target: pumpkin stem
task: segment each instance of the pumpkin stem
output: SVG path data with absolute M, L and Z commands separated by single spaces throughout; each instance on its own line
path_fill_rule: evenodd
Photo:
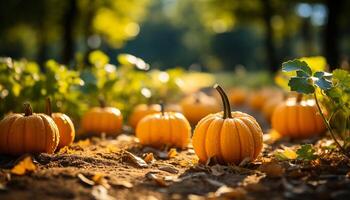
M 223 108 L 224 112 L 223 117 L 224 119 L 228 118 L 232 118 L 230 104 L 227 96 L 223 89 L 217 84 L 215 84 L 214 87 L 219 93 L 221 97 L 223 104 L 224 110 Z
M 298 93 L 296 98 L 296 102 L 299 103 L 302 101 L 303 95 L 304 94 Z
M 24 110 L 25 116 L 31 116 L 33 113 L 31 105 L 28 103 L 24 103 Z
M 164 116 L 165 108 L 163 107 L 165 107 L 163 102 L 162 101 L 159 103 L 161 108 L 161 112 L 162 116 Z
M 46 113 L 48 116 L 52 116 L 52 111 L 51 100 L 48 96 L 46 99 Z
M 106 103 L 103 97 L 99 97 L 98 102 L 99 100 L 99 104 L 101 108 L 105 108 L 106 107 Z

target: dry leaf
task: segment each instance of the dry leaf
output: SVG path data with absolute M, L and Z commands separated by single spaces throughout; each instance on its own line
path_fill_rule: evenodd
M 296 152 L 292 149 L 288 147 L 285 147 L 284 145 L 283 149 L 279 149 L 274 152 L 274 155 L 277 159 L 282 160 L 293 160 L 297 158 L 297 156 Z
M 100 185 L 98 186 L 94 186 L 91 192 L 92 196 L 95 198 L 93 199 L 100 200 L 114 200 L 116 199 L 108 194 L 108 190 L 104 187 Z
M 157 183 L 158 185 L 163 187 L 168 186 L 164 179 L 165 178 L 160 177 L 152 172 L 150 172 L 148 173 L 144 176 L 148 179 L 153 181 Z
M 279 163 L 275 162 L 271 162 L 269 163 L 265 163 L 261 165 L 258 169 L 260 171 L 264 173 L 269 177 L 281 177 L 285 172 L 285 170 Z
M 115 153 L 119 151 L 120 149 L 116 146 L 112 144 L 108 144 L 106 147 L 106 152 L 109 153 Z
M 156 161 L 154 157 L 154 155 L 151 151 L 151 153 L 147 153 L 145 157 L 144 156 L 144 161 L 149 164 L 154 163 Z
M 165 171 L 170 173 L 175 174 L 179 173 L 179 170 L 173 166 L 169 165 L 165 166 L 163 166 L 159 167 L 159 170 Z
M 36 166 L 33 162 L 32 158 L 29 156 L 26 157 L 11 169 L 11 173 L 14 174 L 19 175 L 23 175 L 27 173 L 25 172 L 30 172 L 35 171 L 37 167 Z
M 87 147 L 91 145 L 91 143 L 89 139 L 84 139 L 86 140 L 80 140 L 75 144 L 81 147 Z
M 147 168 L 148 166 L 148 164 L 141 158 L 127 151 L 125 151 L 125 155 L 135 164 L 139 167 Z
M 215 176 L 220 176 L 224 174 L 225 174 L 225 166 L 219 165 L 217 164 L 215 165 L 211 167 L 210 166 L 211 174 Z
M 95 182 L 94 181 L 89 179 L 82 174 L 80 172 L 77 176 L 81 182 L 85 183 L 86 185 L 93 186 L 95 185 Z
M 279 140 L 282 137 L 281 134 L 276 131 L 277 130 L 271 129 L 268 133 L 263 135 L 263 139 L 264 143 L 268 144 L 272 144 Z
M 168 152 L 167 157 L 170 158 L 175 158 L 173 157 L 177 156 L 178 152 L 177 154 L 176 148 L 171 148 Z
M 215 197 L 222 197 L 232 199 L 244 199 L 246 197 L 247 193 L 247 191 L 242 188 L 238 187 L 239 188 L 231 188 L 224 185 L 225 186 L 221 186 L 215 193 Z
M 95 185 L 101 185 L 108 189 L 110 188 L 110 186 L 105 178 L 105 175 L 101 173 L 97 173 L 92 177 L 92 181 L 94 181 Z
M 127 181 L 117 181 L 119 182 L 115 182 L 111 183 L 112 185 L 125 187 L 126 188 L 132 188 L 133 186 L 133 184 Z

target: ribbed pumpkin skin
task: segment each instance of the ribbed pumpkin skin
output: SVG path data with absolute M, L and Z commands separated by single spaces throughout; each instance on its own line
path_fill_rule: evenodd
M 274 111 L 272 117 L 272 128 L 279 132 L 281 135 L 288 136 L 294 138 L 305 138 L 323 133 L 326 129 L 321 117 L 317 113 L 318 111 L 314 101 L 313 100 L 303 101 L 297 103 L 294 99 L 290 99 L 285 102 L 279 105 Z
M 231 112 L 232 118 L 223 119 L 223 112 L 209 115 L 201 120 L 195 128 L 192 140 L 193 146 L 200 162 L 205 163 L 210 158 L 214 157 L 221 163 L 231 163 L 238 164 L 244 159 L 248 157 L 253 160 L 258 156 L 262 149 L 263 143 L 262 137 L 263 133 L 257 121 L 250 115 L 240 112 Z
M 25 116 L 22 114 L 11 114 L 5 117 L 0 123 L 0 154 L 17 155 L 22 155 L 26 153 L 54 153 L 59 142 L 59 132 L 57 127 L 52 119 L 48 116 L 44 114 L 37 114 L 33 113 L 33 114 L 29 116 Z
M 129 125 L 134 128 L 136 128 L 137 125 L 141 119 L 147 115 L 156 113 L 161 111 L 161 106 L 158 104 L 153 104 L 149 105 L 143 104 L 139 104 L 141 105 L 137 105 L 134 110 L 130 116 L 129 121 Z
M 140 141 L 141 144 L 146 145 L 157 147 L 162 147 L 160 146 L 167 145 L 182 148 L 186 147 L 190 143 L 191 128 L 189 123 L 185 117 L 181 113 L 171 112 L 164 112 L 164 114 L 160 113 L 152 114 L 145 117 L 141 120 L 137 126 L 136 131 L 136 136 Z
M 75 132 L 74 125 L 70 118 L 66 115 L 62 113 L 52 113 L 52 116 L 51 116 L 58 128 L 60 137 L 58 148 L 61 148 L 65 146 L 68 146 L 73 143 L 75 136 Z
M 85 133 L 89 133 L 100 134 L 103 132 L 107 134 L 116 134 L 121 132 L 122 126 L 122 122 L 123 118 L 120 111 L 116 108 L 112 107 L 95 107 L 90 110 L 86 113 L 84 115 L 82 118 L 81 124 L 82 132 Z
M 200 98 L 198 100 L 193 96 L 189 96 L 182 100 L 181 103 L 182 110 L 184 115 L 188 120 L 191 124 L 197 124 L 201 119 L 209 114 L 212 114 L 218 112 L 221 108 L 216 99 L 216 98 L 208 96 L 204 94 L 200 94 L 198 98 Z

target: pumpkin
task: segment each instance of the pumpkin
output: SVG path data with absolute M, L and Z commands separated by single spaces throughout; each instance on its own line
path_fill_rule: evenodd
M 263 139 L 262 141 L 263 134 L 261 129 L 255 118 L 245 113 L 239 112 L 231 112 L 229 101 L 223 89 L 218 85 L 213 86 L 219 93 L 223 102 L 224 111 L 209 115 L 200 120 L 194 131 L 194 134 L 192 139 L 194 150 L 199 159 L 200 162 L 204 163 L 213 158 L 220 163 L 231 163 L 238 164 L 247 159 L 253 160 L 258 156 L 262 149 L 263 143 Z
M 289 136 L 292 138 L 305 138 L 323 133 L 326 129 L 321 117 L 317 113 L 318 111 L 314 100 L 302 100 L 302 95 L 300 95 L 296 98 L 291 98 L 287 100 L 275 108 L 272 117 L 272 128 L 279 132 L 283 136 Z
M 246 90 L 245 90 L 241 88 L 234 88 L 230 90 L 228 94 L 229 98 L 231 104 L 237 106 L 244 104 L 246 99 L 247 94 Z
M 255 110 L 262 110 L 263 107 L 268 100 L 274 98 L 278 98 L 283 97 L 283 93 L 281 91 L 274 88 L 264 88 L 257 91 L 255 91 L 250 94 L 249 101 L 248 103 L 251 108 Z
M 44 114 L 33 113 L 30 104 L 25 103 L 24 106 L 24 114 L 15 113 L 7 115 L 0 123 L 0 154 L 17 155 L 21 155 L 27 153 L 54 153 L 58 145 L 59 141 L 59 132 L 57 127 L 54 121 L 48 116 Z
M 278 105 L 284 101 L 284 96 L 277 96 L 267 100 L 265 104 L 264 104 L 262 108 L 262 112 L 265 118 L 267 119 L 270 123 L 273 112 Z
M 196 94 L 188 96 L 181 101 L 181 105 L 183 112 L 184 116 L 188 119 L 191 124 L 197 124 L 199 120 L 211 113 L 215 113 L 219 111 L 220 111 L 220 106 L 215 98 L 207 95 L 202 92 L 201 92 L 196 93 Z
M 140 141 L 141 144 L 146 145 L 157 147 L 161 147 L 165 145 L 178 147 L 181 148 L 186 148 L 190 141 L 191 128 L 189 123 L 182 113 L 174 112 L 164 112 L 164 107 L 162 104 L 160 113 L 150 114 L 143 118 L 138 124 L 136 130 L 136 136 Z
M 92 108 L 83 115 L 81 122 L 81 131 L 79 132 L 85 133 L 89 133 L 96 134 L 98 135 L 102 133 L 111 134 L 118 134 L 121 132 L 122 128 L 122 124 L 123 118 L 121 113 L 120 110 L 114 107 L 108 107 L 106 106 L 104 101 L 100 99 L 100 107 L 94 107 Z
M 74 125 L 70 118 L 65 114 L 61 113 L 52 113 L 51 106 L 51 102 L 50 98 L 47 98 L 46 103 L 46 114 L 50 116 L 54 121 L 57 127 L 58 127 L 60 138 L 59 143 L 57 148 L 61 148 L 65 146 L 68 146 L 73 143 L 75 136 L 75 132 Z
M 131 127 L 136 128 L 137 125 L 140 120 L 147 115 L 159 112 L 161 111 L 161 106 L 158 104 L 153 104 L 149 105 L 145 104 L 141 104 L 136 106 L 130 116 L 129 121 L 129 125 L 131 125 Z

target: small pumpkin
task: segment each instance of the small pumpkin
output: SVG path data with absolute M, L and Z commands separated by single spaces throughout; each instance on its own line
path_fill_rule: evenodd
M 141 119 L 147 115 L 159 112 L 161 111 L 161 106 L 158 104 L 153 104 L 149 105 L 145 104 L 140 104 L 136 106 L 130 116 L 129 121 L 129 125 L 131 125 L 131 127 L 136 128 L 137 125 Z
M 282 136 L 288 136 L 292 138 L 306 138 L 314 135 L 318 135 L 324 132 L 326 128 L 322 120 L 321 116 L 319 116 L 317 108 L 314 100 L 302 100 L 302 95 L 298 95 L 298 98 L 291 98 L 287 100 L 275 108 L 272 117 L 272 128 L 279 132 Z
M 68 146 L 73 143 L 75 136 L 75 130 L 74 125 L 72 121 L 66 114 L 60 113 L 52 113 L 51 105 L 51 101 L 50 98 L 47 98 L 46 103 L 46 114 L 52 118 L 58 128 L 60 137 L 59 143 L 57 148 L 61 148 L 65 146 Z
M 283 96 L 277 96 L 267 100 L 265 104 L 264 104 L 262 108 L 262 112 L 265 118 L 270 122 L 272 117 L 273 112 L 278 105 L 284 101 L 285 97 Z
M 59 141 L 59 132 L 57 127 L 54 121 L 48 116 L 44 114 L 38 113 L 33 113 L 30 104 L 25 103 L 24 106 L 24 114 L 15 113 L 7 115 L 0 123 L 0 154 L 17 155 L 22 155 L 26 153 L 54 153 L 58 145 Z
M 274 98 L 278 98 L 283 97 L 283 93 L 281 91 L 274 88 L 272 88 L 266 87 L 268 88 L 263 88 L 259 90 L 255 91 L 254 91 L 250 94 L 249 101 L 248 103 L 251 108 L 255 110 L 262 110 L 263 107 L 268 100 Z
M 198 92 L 193 95 L 190 95 L 185 98 L 181 101 L 181 105 L 183 112 L 184 116 L 188 119 L 191 124 L 197 124 L 199 120 L 211 113 L 215 113 L 219 111 L 220 111 L 220 106 L 215 98 L 207 95 L 202 92 Z
M 164 107 L 162 104 L 160 113 L 150 114 L 143 118 L 138 124 L 136 130 L 136 136 L 140 141 L 141 144 L 146 145 L 157 147 L 161 147 L 165 145 L 178 147 L 181 148 L 186 148 L 190 141 L 191 128 L 189 123 L 183 114 L 175 112 L 164 112 Z
M 261 129 L 255 118 L 245 113 L 239 112 L 231 112 L 229 101 L 223 89 L 218 85 L 213 86 L 219 93 L 223 102 L 224 111 L 209 115 L 203 118 L 196 126 L 192 140 L 195 152 L 198 157 L 200 162 L 205 163 L 208 159 L 215 158 L 220 163 L 231 163 L 238 164 L 246 158 L 253 160 L 258 156 L 262 149 L 263 144 L 262 139 L 263 134 Z
M 83 115 L 81 122 L 81 132 L 83 133 L 102 134 L 100 133 L 113 134 L 119 134 L 122 130 L 122 124 L 123 118 L 121 113 L 120 110 L 114 107 L 107 107 L 104 101 L 100 99 L 100 107 L 94 107 L 92 108 Z
M 245 103 L 247 95 L 247 91 L 245 89 L 241 88 L 234 88 L 230 90 L 228 94 L 230 103 L 235 106 L 239 106 Z

